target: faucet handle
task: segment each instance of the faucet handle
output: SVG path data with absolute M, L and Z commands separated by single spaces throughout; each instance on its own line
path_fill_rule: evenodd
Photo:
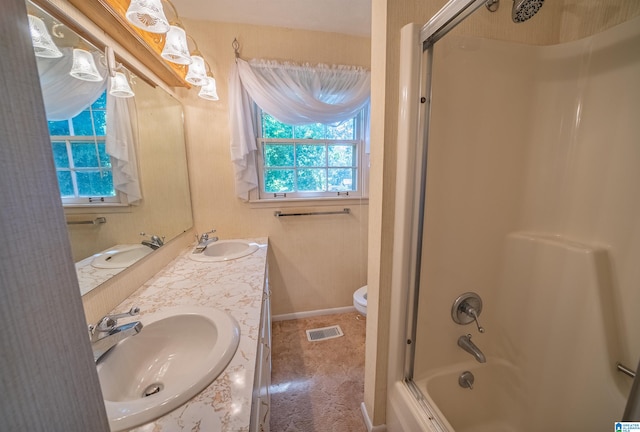
M 105 317 L 101 318 L 92 330 L 92 332 L 96 330 L 101 332 L 110 331 L 117 325 L 117 319 L 124 318 L 130 316 L 135 316 L 139 314 L 141 308 L 134 306 L 127 312 L 118 314 L 103 316 Z
M 474 320 L 480 333 L 484 333 L 485 331 L 484 327 L 483 327 L 479 324 L 478 315 L 474 307 L 470 306 L 468 303 L 464 303 L 463 306 L 463 311 Z
M 216 232 L 216 229 L 211 229 L 211 230 L 202 234 L 198 237 L 197 233 L 196 236 L 197 240 L 201 242 L 209 239 L 209 237 L 208 235 Z
M 485 329 L 479 323 L 478 317 L 479 317 L 482 311 L 482 300 L 478 294 L 471 292 L 463 293 L 454 301 L 451 312 L 453 321 L 461 325 L 469 324 L 474 321 L 480 333 L 484 333 Z

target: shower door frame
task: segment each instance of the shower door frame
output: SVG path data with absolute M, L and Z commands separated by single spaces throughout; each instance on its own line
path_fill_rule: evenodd
M 398 129 L 398 146 L 397 165 L 394 252 L 392 275 L 392 286 L 399 287 L 399 315 L 404 317 L 404 329 L 399 329 L 404 335 L 404 355 L 397 359 L 396 370 L 402 369 L 402 381 L 412 396 L 426 415 L 433 430 L 439 432 L 449 431 L 448 423 L 435 413 L 413 380 L 418 306 L 425 212 L 427 204 L 426 190 L 430 116 L 431 112 L 431 83 L 434 45 L 461 22 L 486 3 L 486 0 L 451 0 L 420 29 L 413 23 L 402 28 L 400 62 L 400 95 Z M 390 382 L 395 379 L 390 375 Z

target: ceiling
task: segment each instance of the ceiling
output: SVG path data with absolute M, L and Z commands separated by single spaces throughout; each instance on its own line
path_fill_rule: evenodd
M 186 18 L 210 21 L 240 23 L 339 33 L 361 36 L 370 36 L 371 30 L 371 0 L 195 0 L 172 0 L 181 18 Z

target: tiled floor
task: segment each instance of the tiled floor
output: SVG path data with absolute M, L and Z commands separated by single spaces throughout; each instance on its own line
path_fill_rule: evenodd
M 332 315 L 296 320 L 274 322 L 272 328 L 273 334 L 271 404 L 270 432 L 366 432 L 360 407 L 363 400 L 364 379 L 365 333 L 366 323 L 364 319 L 358 320 L 356 312 L 344 314 Z M 333 339 L 311 342 L 307 341 L 305 330 L 326 327 L 338 324 L 342 329 L 344 336 Z

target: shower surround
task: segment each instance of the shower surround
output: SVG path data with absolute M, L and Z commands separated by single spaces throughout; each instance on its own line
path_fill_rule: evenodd
M 540 430 L 593 431 L 610 429 L 614 421 L 620 420 L 632 380 L 616 371 L 617 360 L 633 368 L 640 357 L 640 315 L 634 312 L 639 304 L 640 256 L 640 201 L 636 193 L 640 179 L 640 84 L 640 21 L 639 17 L 605 31 L 577 41 L 551 46 L 536 46 L 449 35 L 435 45 L 434 54 L 425 218 L 416 329 L 413 379 L 442 422 L 441 426 L 457 432 L 509 431 L 536 432 Z M 484 300 L 481 321 L 487 332 L 479 334 L 473 324 L 463 327 L 451 321 L 451 304 L 460 293 L 475 290 Z M 434 423 L 422 418 L 416 401 L 405 400 L 409 414 L 398 407 L 400 383 L 390 381 L 389 430 L 401 424 L 430 430 Z M 488 358 L 481 366 L 455 344 L 459 335 L 473 333 L 473 340 Z M 458 376 L 467 369 L 476 374 L 473 391 L 458 385 Z M 397 302 L 392 308 L 405 307 Z

